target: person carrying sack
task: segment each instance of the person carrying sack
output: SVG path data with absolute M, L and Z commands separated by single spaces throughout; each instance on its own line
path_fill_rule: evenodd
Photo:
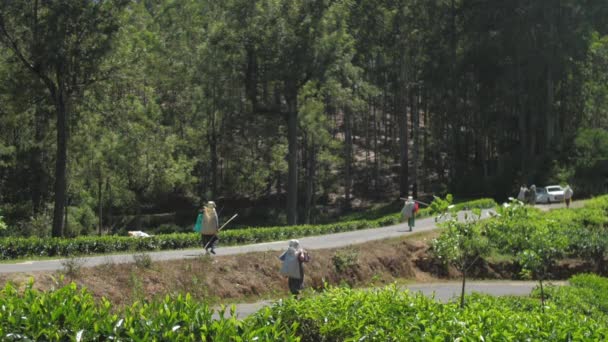
M 567 208 L 569 208 L 573 194 L 573 192 L 572 188 L 568 185 L 564 188 L 564 197 L 565 203 Z
M 418 210 L 418 204 L 414 201 L 412 196 L 408 196 L 408 197 L 401 212 L 403 221 L 407 220 L 409 229 L 409 231 L 412 231 L 415 226 L 415 215 Z
M 288 249 L 278 258 L 282 261 L 282 266 L 280 272 L 283 275 L 288 277 L 288 284 L 290 292 L 295 296 L 299 294 L 303 287 L 304 275 L 303 263 L 311 261 L 310 254 L 300 246 L 299 240 L 290 240 Z
M 200 230 L 201 234 L 201 238 L 202 244 L 205 249 L 207 253 L 215 254 L 215 247 L 218 240 L 217 234 L 219 229 L 219 221 L 218 216 L 216 210 L 216 204 L 212 201 L 208 201 L 205 205 L 202 211 L 202 225 Z

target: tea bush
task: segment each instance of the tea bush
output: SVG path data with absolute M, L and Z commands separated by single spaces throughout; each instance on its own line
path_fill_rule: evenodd
M 541 212 L 526 206 L 513 205 L 499 208 L 497 217 L 481 222 L 485 227 L 491 242 L 500 253 L 516 256 L 527 250 L 531 249 L 531 243 L 536 237 L 544 243 L 542 251 L 550 251 L 555 255 L 562 255 L 567 257 L 580 258 L 596 265 L 597 271 L 602 272 L 605 268 L 604 261 L 608 255 L 608 196 L 603 196 L 588 201 L 584 208 L 572 209 L 560 209 L 547 212 Z
M 172 250 L 200 247 L 200 237 L 195 233 L 176 233 L 170 234 L 155 235 L 148 238 L 134 238 L 123 236 L 85 236 L 67 239 L 57 238 L 45 238 L 31 237 L 27 238 L 9 237 L 0 239 L 0 260 L 9 260 L 29 257 L 86 255 L 135 251 Z M 221 233 L 222 244 L 231 245 L 255 243 L 290 239 L 306 236 L 327 234 L 393 225 L 400 222 L 400 214 L 396 213 L 373 220 L 358 220 L 319 225 L 303 225 L 284 227 L 247 228 L 226 230 Z M 495 203 L 491 200 L 479 200 L 471 202 L 477 205 L 486 205 L 492 207 Z M 420 211 L 425 213 L 426 208 Z
M 358 291 L 342 288 L 331 289 L 322 295 L 299 300 L 287 300 L 260 311 L 261 318 L 257 318 L 258 324 L 262 324 L 262 317 L 271 317 L 272 322 L 280 321 L 288 327 L 297 323 L 297 334 L 304 341 L 491 341 L 590 341 L 605 340 L 608 336 L 605 314 L 600 312 L 591 300 L 587 300 L 597 314 L 589 316 L 580 311 L 576 301 L 576 297 L 568 297 L 564 300 L 546 302 L 545 313 L 540 310 L 537 298 L 509 297 L 494 297 L 476 294 L 467 297 L 467 306 L 461 310 L 456 303 L 443 304 L 422 295 L 401 291 L 394 287 L 371 291 Z M 578 289 L 565 287 L 556 290 L 566 294 Z
M 294 332 L 295 328 L 280 322 L 266 321 L 264 325 L 255 325 L 245 321 L 237 320 L 233 312 L 226 314 L 220 314 L 214 319 L 213 310 L 203 303 L 196 302 L 188 295 L 146 302 L 137 302 L 121 310 L 117 310 L 105 298 L 97 302 L 87 290 L 79 290 L 75 284 L 45 293 L 33 290 L 31 282 L 22 293 L 9 284 L 0 293 L 0 340 L 8 341 L 162 341 L 297 341 Z
M 460 309 L 456 303 L 443 304 L 420 294 L 401 290 L 394 286 L 369 291 L 344 288 L 332 288 L 316 296 L 280 301 L 243 320 L 237 320 L 234 310 L 215 312 L 206 303 L 196 302 L 187 294 L 141 302 L 119 309 L 103 298 L 96 301 L 86 289 L 79 289 L 73 284 L 48 292 L 38 292 L 30 282 L 21 292 L 8 283 L 0 293 L 0 339 L 4 341 L 18 340 L 71 341 L 341 341 L 584 341 L 600 341 L 608 339 L 608 279 L 590 275 L 579 275 L 570 280 L 571 286 L 550 287 L 544 313 L 540 311 L 536 292 L 530 297 L 494 297 L 478 294 L 468 295 L 466 308 Z

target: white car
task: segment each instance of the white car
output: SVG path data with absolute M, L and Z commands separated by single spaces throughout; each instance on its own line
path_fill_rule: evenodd
M 551 203 L 560 202 L 564 200 L 564 190 L 561 186 L 557 185 L 552 185 L 542 188 L 537 188 L 537 202 L 540 203 L 547 203 L 547 204 Z

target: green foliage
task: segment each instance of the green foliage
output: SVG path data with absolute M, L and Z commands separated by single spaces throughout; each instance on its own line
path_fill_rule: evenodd
M 149 269 L 152 265 L 152 257 L 147 253 L 139 253 L 133 255 L 133 259 L 136 266 L 143 269 Z
M 123 236 L 81 236 L 67 239 L 57 238 L 22 238 L 14 237 L 0 238 L 0 260 L 17 259 L 27 257 L 50 256 L 63 256 L 97 254 L 133 251 L 169 250 L 200 247 L 200 237 L 195 233 L 191 233 L 188 228 L 188 233 L 162 234 L 140 239 Z M 304 225 L 285 227 L 261 227 L 224 230 L 220 237 L 223 245 L 233 245 L 282 240 L 307 236 L 327 234 L 372 228 L 398 224 L 400 213 L 395 213 L 372 220 L 355 220 L 319 225 Z
M 583 86 L 583 93 L 585 102 L 584 109 L 584 118 L 586 127 L 602 128 L 606 129 L 608 125 L 608 35 L 602 36 L 597 32 L 593 32 L 591 39 L 590 49 L 584 70 L 585 74 L 585 82 Z
M 525 245 L 522 250 L 518 252 L 517 256 L 520 264 L 523 268 L 524 272 L 530 272 L 532 276 L 538 279 L 544 279 L 555 263 L 565 255 L 568 244 L 568 240 L 566 236 L 556 228 L 555 221 L 545 219 L 537 223 L 531 233 L 528 237 Z
M 473 266 L 477 260 L 484 257 L 490 253 L 491 247 L 487 234 L 485 230 L 486 226 L 479 223 L 481 217 L 481 213 L 480 209 L 474 209 L 471 213 L 465 212 L 463 221 L 458 219 L 457 213 L 454 215 L 452 202 L 453 198 L 448 194 L 444 200 L 436 197 L 430 207 L 434 212 L 439 214 L 436 219 L 443 217 L 447 217 L 446 221 L 440 223 L 440 227 L 444 228 L 440 236 L 431 242 L 431 253 L 444 263 L 452 265 L 462 272 L 463 282 L 461 297 L 461 308 L 464 304 L 466 275 L 469 268 Z
M 496 217 L 483 223 L 487 227 L 486 229 L 493 244 L 501 253 L 515 255 L 528 247 L 527 243 L 535 228 L 534 222 L 539 220 L 540 213 L 533 209 L 516 200 L 512 200 L 510 203 L 506 203 L 502 206 L 497 208 L 497 212 Z
M 549 297 L 544 314 L 539 310 L 535 298 L 515 297 L 494 297 L 476 294 L 468 297 L 468 307 L 460 309 L 453 303 L 444 304 L 419 294 L 413 294 L 393 286 L 381 289 L 363 291 L 344 288 L 330 288 L 322 294 L 297 300 L 287 299 L 265 308 L 243 320 L 237 319 L 232 308 L 222 307 L 214 318 L 214 311 L 206 303 L 194 301 L 189 294 L 137 302 L 123 308 L 116 308 L 104 298 L 97 300 L 85 289 L 79 289 L 74 283 L 48 292 L 40 292 L 34 289 L 31 281 L 22 292 L 8 283 L 0 293 L 0 335 L 3 339 L 30 340 L 61 340 L 206 341 L 344 341 L 367 340 L 377 341 L 426 340 L 510 340 L 594 341 L 603 340 L 608 336 L 608 296 L 608 279 L 590 275 L 579 275 L 570 280 L 571 286 L 560 286 L 548 288 Z
M 607 190 L 608 184 L 604 184 L 608 173 L 608 131 L 604 128 L 580 129 L 574 142 L 574 154 L 573 158 L 574 174 L 573 182 L 576 186 L 575 189 L 583 194 L 598 194 L 603 193 Z
M 467 296 L 467 308 L 459 309 L 455 303 L 443 304 L 419 294 L 414 294 L 391 287 L 383 289 L 367 291 L 357 291 L 345 288 L 333 288 L 320 295 L 298 300 L 287 300 L 260 311 L 254 319 L 260 323 L 269 318 L 273 322 L 279 321 L 288 326 L 298 323 L 297 334 L 304 341 L 356 341 L 360 340 L 385 341 L 470 340 L 512 340 L 516 341 L 533 340 L 557 340 L 561 341 L 576 340 L 603 340 L 608 332 L 606 325 L 606 315 L 588 316 L 576 310 L 577 303 L 573 301 L 554 303 L 548 301 L 545 314 L 539 310 L 535 299 L 515 297 L 495 297 L 479 295 Z
M 569 229 L 565 230 L 569 240 L 569 253 L 571 256 L 578 257 L 591 262 L 596 265 L 596 272 L 601 273 L 605 272 L 605 260 L 608 255 L 608 201 L 607 203 L 608 196 L 605 196 L 595 201 L 569 215 L 566 220 L 562 220 L 562 222 L 569 222 Z M 600 201 L 604 202 L 603 206 L 596 206 L 595 203 L 599 203 Z
M 0 214 L 0 231 L 5 231 L 7 228 L 7 226 L 3 219 L 3 218 Z
M 10 229 L 6 232 L 8 236 L 35 237 L 46 238 L 50 237 L 51 233 L 52 217 L 52 208 L 48 207 L 31 217 L 26 221 L 20 222 L 17 229 Z
M 343 249 L 336 252 L 332 257 L 332 262 L 337 273 L 342 273 L 346 271 L 351 270 L 357 267 L 358 264 L 359 250 L 352 248 L 348 249 Z
M 3 340 L 34 340 L 57 341 L 69 340 L 84 341 L 117 340 L 140 341 L 225 341 L 233 340 L 244 341 L 297 341 L 294 333 L 295 323 L 292 327 L 269 321 L 259 325 L 237 319 L 232 308 L 228 314 L 220 312 L 217 319 L 213 317 L 214 312 L 207 304 L 195 301 L 188 295 L 180 295 L 147 302 L 136 302 L 131 305 L 121 309 L 114 308 L 108 300 L 102 299 L 98 301 L 85 289 L 79 290 L 74 283 L 57 290 L 43 293 L 34 289 L 31 282 L 22 293 L 8 283 L 0 293 L 0 334 Z
M 434 196 L 434 200 L 431 202 L 430 207 L 432 213 L 436 215 L 441 216 L 446 214 L 455 210 L 452 204 L 453 198 L 452 194 L 447 194 L 444 200 L 438 196 Z
M 85 262 L 84 258 L 76 257 L 73 256 L 66 259 L 61 262 L 63 269 L 64 274 L 70 278 L 74 278 L 79 275 L 81 269 Z
M 558 307 L 567 307 L 575 314 L 582 315 L 596 319 L 606 321 L 608 318 L 608 279 L 594 274 L 578 274 L 568 280 L 570 286 L 551 286 L 546 289 L 546 293 L 549 301 L 554 303 Z M 533 295 L 535 296 L 539 295 L 537 288 Z
M 43 229 L 20 229 L 34 219 L 42 223 L 48 203 L 68 204 L 68 236 L 93 232 L 92 222 L 111 230 L 111 217 L 184 210 L 211 198 L 250 199 L 284 198 L 288 173 L 288 141 L 298 146 L 290 166 L 300 181 L 287 187 L 292 193 L 304 190 L 302 211 L 312 223 L 319 205 L 340 205 L 346 184 L 353 199 L 392 198 L 398 184 L 402 190 L 414 181 L 419 192 L 476 196 L 481 193 L 501 198 L 518 182 L 549 179 L 572 182 L 578 195 L 606 191 L 605 158 L 601 131 L 608 129 L 608 43 L 605 20 L 607 10 L 602 1 L 594 0 L 581 6 L 575 0 L 526 2 L 490 0 L 486 6 L 471 6 L 465 1 L 310 0 L 148 1 L 106 0 L 100 1 L 60 0 L 56 1 L 5 1 L 1 3 L 0 96 L 0 205 L 13 235 L 46 235 Z M 67 154 L 66 199 L 54 188 L 56 160 L 62 161 Z M 287 113 L 297 111 L 297 133 L 288 140 Z M 54 121 L 59 103 L 67 104 L 65 130 Z M 59 134 L 67 139 L 67 152 L 56 139 Z M 275 209 L 274 217 L 283 217 L 285 208 Z
M 530 276 L 543 276 L 555 261 L 563 257 L 578 257 L 595 264 L 599 272 L 604 270 L 604 261 L 608 254 L 608 240 L 606 232 L 608 228 L 608 222 L 606 218 L 608 213 L 608 196 L 603 196 L 588 201 L 584 208 L 555 210 L 543 213 L 514 201 L 499 208 L 496 217 L 482 222 L 495 249 L 501 253 L 516 256 L 521 264 Z

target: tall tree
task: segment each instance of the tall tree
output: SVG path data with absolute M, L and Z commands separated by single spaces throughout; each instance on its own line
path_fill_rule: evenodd
M 84 89 L 98 78 L 100 61 L 110 50 L 113 35 L 118 30 L 119 12 L 128 1 L 122 0 L 98 1 L 64 0 L 50 2 L 35 0 L 30 2 L 18 1 L 3 2 L 0 6 L 0 42 L 13 53 L 18 60 L 38 78 L 42 81 L 45 86 L 55 111 L 57 136 L 57 149 L 54 190 L 55 194 L 52 236 L 59 236 L 63 234 L 63 218 L 66 195 L 67 180 L 66 176 L 68 133 L 68 121 L 75 102 L 83 93 Z

